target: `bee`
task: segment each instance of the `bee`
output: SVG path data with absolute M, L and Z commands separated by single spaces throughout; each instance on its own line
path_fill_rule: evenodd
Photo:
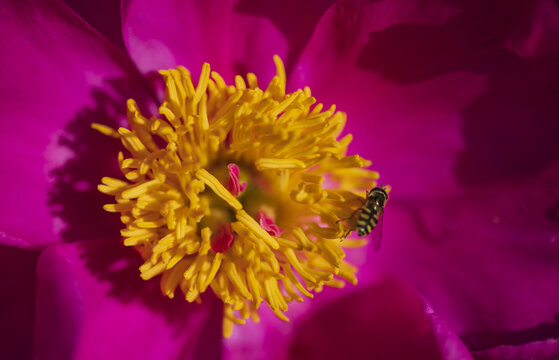
M 359 236 L 366 236 L 372 233 L 375 228 L 378 225 L 380 229 L 371 236 L 373 244 L 373 248 L 377 251 L 379 251 L 382 234 L 382 218 L 384 211 L 385 205 L 388 199 L 388 195 L 385 189 L 382 187 L 376 187 L 367 192 L 363 205 L 354 212 L 351 217 L 352 218 L 355 213 L 359 212 L 359 215 L 354 227 L 352 230 L 355 230 Z

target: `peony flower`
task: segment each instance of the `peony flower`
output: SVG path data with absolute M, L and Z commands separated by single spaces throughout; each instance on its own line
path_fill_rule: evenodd
M 557 152 L 555 144 L 557 109 L 557 5 L 551 1 L 509 3 L 440 1 L 400 2 L 396 1 L 319 3 L 252 3 L 244 0 L 236 4 L 129 1 L 122 5 L 122 43 L 109 24 L 97 21 L 104 8 L 93 11 L 74 6 L 97 29 L 93 29 L 64 4 L 53 2 L 1 4 L 1 40 L 2 138 L 6 200 L 2 209 L 2 259 L 8 275 L 3 283 L 7 299 L 3 308 L 9 335 L 18 341 L 5 341 L 7 358 L 30 355 L 30 343 L 36 358 L 216 358 L 220 356 L 222 306 L 211 293 L 198 306 L 178 297 L 171 300 L 161 295 L 158 280 L 143 281 L 137 273 L 142 257 L 121 243 L 118 219 L 100 210 L 107 199 L 95 189 L 101 176 L 120 178 L 114 155 L 119 151 L 118 142 L 89 129 L 92 122 L 116 129 L 123 124 L 126 99 L 135 98 L 146 113 L 156 113 L 163 94 L 151 72 L 183 65 L 195 74 L 207 60 L 231 84 L 235 75 L 253 71 L 262 85 L 272 78 L 271 58 L 276 52 L 285 60 L 289 91 L 308 85 L 323 104 L 334 103 L 349 115 L 346 130 L 356 138 L 348 150 L 374 160 L 376 168 L 394 189 L 386 209 L 382 248 L 350 260 L 359 265 L 357 288 L 328 291 L 289 310 L 290 323 L 273 320 L 263 310 L 261 323 L 239 326 L 224 344 L 228 358 L 337 358 L 350 357 L 450 359 L 475 358 L 552 358 L 558 355 L 556 319 L 559 293 L 557 260 Z M 241 163 L 238 171 L 225 172 L 218 183 L 233 193 L 246 181 Z M 265 212 L 259 225 L 277 234 L 285 227 Z M 37 263 L 36 249 L 43 249 Z

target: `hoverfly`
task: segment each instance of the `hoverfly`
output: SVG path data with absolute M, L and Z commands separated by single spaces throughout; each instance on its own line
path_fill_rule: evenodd
M 382 186 L 380 187 L 376 187 L 367 192 L 363 205 L 352 214 L 351 219 L 355 213 L 359 212 L 359 216 L 355 224 L 355 230 L 359 236 L 366 236 L 370 234 L 375 252 L 379 250 L 382 236 L 382 222 L 385 204 L 388 199 L 388 194 Z M 377 225 L 380 228 L 373 234 L 371 234 Z

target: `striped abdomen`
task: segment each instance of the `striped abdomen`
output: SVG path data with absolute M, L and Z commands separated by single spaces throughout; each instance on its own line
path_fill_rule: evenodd
M 363 236 L 367 235 L 374 229 L 377 224 L 379 217 L 380 210 L 383 208 L 376 203 L 367 203 L 363 208 L 361 212 L 357 221 L 357 226 L 356 230 L 357 230 L 359 236 Z

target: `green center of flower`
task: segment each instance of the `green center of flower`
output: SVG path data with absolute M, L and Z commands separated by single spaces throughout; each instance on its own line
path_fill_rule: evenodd
M 377 173 L 363 168 L 370 163 L 356 155 L 345 156 L 351 135 L 338 139 L 347 118 L 333 106 L 325 111 L 307 89 L 285 94 L 285 72 L 281 60 L 275 56 L 277 74 L 265 90 L 259 89 L 255 74 L 247 74 L 247 82 L 240 76 L 235 77 L 235 86 L 229 85 L 205 63 L 198 84 L 194 86 L 189 71 L 182 67 L 161 72 L 167 86 L 165 100 L 159 109 L 160 117 L 144 118 L 134 100 L 127 101 L 130 127 L 115 130 L 99 124 L 92 126 L 103 133 L 120 139 L 127 151 L 118 155 L 120 167 L 126 179 L 103 178 L 98 190 L 115 197 L 116 203 L 104 205 L 105 210 L 120 213 L 125 228 L 121 231 L 125 246 L 135 246 L 145 261 L 140 268 L 142 278 L 147 280 L 161 274 L 161 291 L 172 299 L 177 288 L 181 289 L 187 301 L 200 301 L 200 294 L 210 288 L 224 303 L 223 336 L 230 336 L 234 324 L 243 324 L 249 317 L 258 322 L 258 309 L 264 301 L 281 320 L 289 321 L 285 314 L 291 301 L 303 301 L 302 296 L 311 297 L 325 286 L 344 287 L 345 281 L 356 284 L 355 268 L 343 260 L 345 256 L 343 248 L 361 246 L 365 241 L 344 239 L 348 229 L 343 219 L 348 219 L 363 202 L 363 193 L 376 185 Z

